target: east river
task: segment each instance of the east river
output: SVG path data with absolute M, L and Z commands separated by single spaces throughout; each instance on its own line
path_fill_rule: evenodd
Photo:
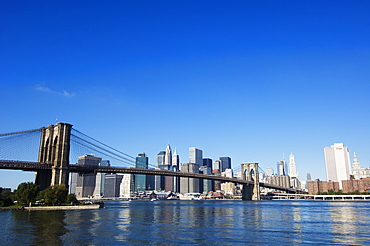
M 1 238 L 0 245 L 116 245 L 131 244 L 192 245 L 305 245 L 309 244 L 332 245 L 338 244 L 347 245 L 370 245 L 370 201 L 213 201 L 133 201 L 129 202 L 119 201 L 110 201 L 105 203 L 105 208 L 93 210 L 45 211 L 0 211 L 0 226 Z

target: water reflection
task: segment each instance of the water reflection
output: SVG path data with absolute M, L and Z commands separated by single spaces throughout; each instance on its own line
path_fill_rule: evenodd
M 20 239 L 24 244 L 39 245 L 62 245 L 61 236 L 68 232 L 65 226 L 66 224 L 64 223 L 65 213 L 64 211 L 13 211 L 12 215 L 13 215 L 14 222 L 13 225 L 15 226 L 9 229 L 17 235 L 22 235 L 22 238 L 14 238 L 17 243 L 15 244 L 19 244 Z

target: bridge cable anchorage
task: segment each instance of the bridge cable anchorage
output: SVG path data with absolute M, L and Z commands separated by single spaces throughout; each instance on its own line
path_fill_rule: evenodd
M 119 156 L 113 153 L 113 155 L 116 155 L 114 156 L 110 155 L 101 151 L 102 150 L 95 149 L 91 147 L 78 142 L 74 140 L 70 140 L 73 142 L 75 142 L 75 143 L 85 147 L 91 150 L 96 151 L 96 152 L 108 157 L 112 157 L 111 158 L 123 163 L 133 166 L 135 166 L 135 163 L 133 162 L 128 162 L 131 161 L 126 159 L 128 158 L 123 159 L 124 157 Z M 123 158 L 121 159 L 118 158 Z
M 24 131 L 14 132 L 2 134 L 0 134 L 0 137 L 13 135 L 26 133 L 38 131 L 41 131 L 41 129 L 31 129 L 33 130 L 28 130 Z

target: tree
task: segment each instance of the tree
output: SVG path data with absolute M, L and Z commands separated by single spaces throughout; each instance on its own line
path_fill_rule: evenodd
M 68 195 L 66 201 L 67 204 L 72 204 L 70 205 L 74 204 L 78 204 L 78 201 L 75 194 L 73 193 L 72 193 Z
M 66 201 L 68 193 L 68 190 L 65 185 L 61 184 L 63 185 L 57 185 L 51 186 L 44 190 L 40 192 L 39 198 L 45 200 L 43 201 L 47 204 L 54 204 L 52 205 L 59 204 L 64 204 Z
M 12 194 L 10 189 L 4 189 L 0 187 L 0 207 L 2 207 L 9 206 L 13 204 L 12 198 Z
M 23 183 L 19 184 L 17 189 L 15 192 L 15 198 L 18 202 L 19 203 L 23 205 L 27 205 L 30 203 L 34 203 L 36 200 L 37 195 L 39 191 L 39 186 L 31 182 L 26 182 L 28 183 Z

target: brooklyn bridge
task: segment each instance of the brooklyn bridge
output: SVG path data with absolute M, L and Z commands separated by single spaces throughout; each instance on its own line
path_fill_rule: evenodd
M 295 193 L 300 192 L 295 189 L 278 186 L 259 182 L 259 172 L 258 163 L 251 163 L 241 164 L 241 170 L 242 174 L 241 179 L 231 178 L 221 176 L 177 171 L 134 168 L 134 157 L 111 147 L 73 128 L 71 124 L 63 123 L 59 123 L 36 129 L 16 132 L 0 134 L 0 169 L 7 169 L 28 171 L 32 171 L 36 172 L 35 183 L 44 189 L 52 185 L 69 184 L 69 177 L 71 172 L 84 173 L 122 173 L 182 177 L 213 180 L 224 182 L 230 182 L 242 185 L 242 198 L 245 200 L 260 200 L 260 187 L 264 187 L 284 191 L 287 193 Z M 77 157 L 89 153 L 96 153 L 96 155 L 105 155 L 118 163 L 122 163 L 123 166 L 91 166 L 74 164 Z

